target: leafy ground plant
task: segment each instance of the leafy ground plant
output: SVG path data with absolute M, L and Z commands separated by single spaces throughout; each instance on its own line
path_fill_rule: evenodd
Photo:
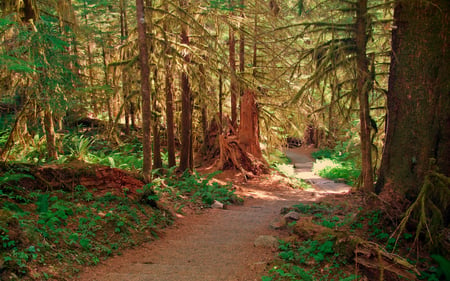
M 320 176 L 334 180 L 342 180 L 346 183 L 350 185 L 354 185 L 359 177 L 361 172 L 359 167 L 357 165 L 357 161 L 355 156 L 345 151 L 341 146 L 337 146 L 334 150 L 326 149 L 320 150 L 311 154 L 316 160 L 313 167 L 313 171 Z
M 231 188 L 231 184 L 221 185 L 211 180 L 216 173 L 202 176 L 197 173 L 178 176 L 169 169 L 169 177 L 155 178 L 152 183 L 132 192 L 126 189 L 89 189 L 82 185 L 71 188 L 44 190 L 37 186 L 22 186 L 22 179 L 34 183 L 32 173 L 28 168 L 12 166 L 8 172 L 0 173 L 0 260 L 0 274 L 14 280 L 71 279 L 83 265 L 96 264 L 114 254 L 119 254 L 122 249 L 142 243 L 156 238 L 160 229 L 172 223 L 172 210 L 179 212 L 188 204 L 197 208 L 210 206 L 216 200 L 228 205 L 241 201 Z
M 413 258 L 410 251 L 413 243 L 413 234 L 405 233 L 398 241 L 390 236 L 393 230 L 389 225 L 380 210 L 367 210 L 360 207 L 356 204 L 351 205 L 344 201 L 342 205 L 337 205 L 334 198 L 332 203 L 296 204 L 286 211 L 295 211 L 301 214 L 300 220 L 289 225 L 292 235 L 288 242 L 281 241 L 279 249 L 279 260 L 275 261 L 267 276 L 262 279 L 267 281 L 274 280 L 362 280 L 366 278 L 370 280 L 410 280 L 414 279 L 427 280 L 445 280 L 450 273 L 446 268 L 449 263 L 447 259 L 440 255 L 423 255 Z M 380 259 L 387 263 L 383 266 L 379 265 Z
M 0 254 L 1 262 L 0 267 L 1 275 L 12 280 L 32 279 L 41 280 L 59 278 L 67 279 L 77 272 L 79 267 L 83 265 L 94 264 L 126 247 L 133 246 L 152 239 L 157 234 L 158 230 L 172 222 L 172 217 L 170 213 L 153 207 L 126 194 L 120 194 L 87 189 L 80 185 L 75 187 L 70 191 L 56 190 L 52 191 L 30 190 L 25 190 L 20 185 L 20 179 L 31 175 L 9 172 L 0 177 L 1 190 L 0 199 Z

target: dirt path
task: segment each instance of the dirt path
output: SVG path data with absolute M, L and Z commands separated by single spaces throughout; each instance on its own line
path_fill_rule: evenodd
M 188 281 L 199 280 L 203 281 L 214 280 L 222 280 L 226 281 L 237 280 L 260 280 L 269 261 L 273 259 L 275 249 L 254 247 L 254 240 L 261 235 L 278 235 L 277 231 L 270 228 L 270 224 L 280 216 L 280 209 L 304 201 L 318 200 L 318 196 L 311 196 L 312 192 L 288 189 L 279 186 L 279 182 L 269 178 L 253 180 L 240 187 L 241 193 L 249 197 L 243 206 L 232 206 L 225 210 L 209 210 L 203 214 L 190 216 L 178 219 L 175 226 L 167 229 L 161 239 L 134 249 L 126 251 L 123 255 L 112 258 L 95 267 L 88 268 L 81 274 L 77 280 L 128 280 Z M 308 157 L 296 151 L 292 151 L 287 155 L 292 158 L 294 163 L 303 168 L 298 168 L 299 175 L 309 168 L 304 164 L 311 161 Z M 334 184 L 322 184 L 318 178 L 317 192 L 324 193 L 329 187 L 331 192 L 339 192 L 341 188 L 334 188 Z M 311 178 L 314 182 L 317 178 Z
M 350 187 L 346 184 L 342 183 L 338 183 L 328 179 L 323 178 L 314 174 L 312 171 L 314 161 L 309 154 L 306 154 L 304 150 L 300 148 L 301 149 L 287 149 L 285 153 L 289 159 L 290 158 L 295 169 L 297 177 L 306 181 L 311 184 L 315 188 L 315 192 L 328 194 L 345 193 L 349 191 Z

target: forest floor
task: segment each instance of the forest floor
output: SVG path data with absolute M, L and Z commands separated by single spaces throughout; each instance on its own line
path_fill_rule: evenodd
M 298 177 L 311 184 L 313 188 L 306 190 L 293 189 L 286 184 L 279 175 L 274 174 L 266 175 L 245 181 L 238 172 L 227 171 L 215 177 L 217 181 L 232 182 L 238 194 L 245 198 L 243 205 L 228 206 L 224 209 L 209 209 L 184 216 L 178 215 L 174 225 L 165 229 L 158 240 L 133 249 L 123 251 L 122 255 L 113 257 L 93 267 L 87 267 L 78 276 L 77 280 L 161 280 L 259 280 L 268 272 L 270 264 L 276 255 L 276 246 L 255 247 L 255 240 L 263 235 L 286 238 L 290 235 L 289 231 L 277 229 L 277 222 L 281 219 L 280 210 L 296 204 L 328 201 L 336 204 L 351 200 L 348 193 L 350 186 L 323 179 L 311 173 L 313 161 L 309 150 L 301 149 L 288 149 L 287 156 L 291 159 Z

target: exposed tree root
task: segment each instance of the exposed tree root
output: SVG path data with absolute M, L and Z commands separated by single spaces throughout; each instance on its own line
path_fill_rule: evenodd
M 400 276 L 409 280 L 417 280 L 416 274 L 420 275 L 419 271 L 405 259 L 397 255 L 388 252 L 380 245 L 370 241 L 364 240 L 359 237 L 350 237 L 350 244 L 355 246 L 354 251 L 355 255 L 354 260 L 357 267 L 364 266 L 364 270 L 374 272 L 375 275 L 378 275 L 378 280 L 392 280 L 392 277 L 386 277 L 389 276 Z
M 425 177 L 423 185 L 416 199 L 407 209 L 400 223 L 394 232 L 390 237 L 396 237 L 396 244 L 404 231 L 409 220 L 414 217 L 418 220 L 416 230 L 414 244 L 418 246 L 419 236 L 425 229 L 426 235 L 430 244 L 434 244 L 434 247 L 440 248 L 443 246 L 448 249 L 448 241 L 446 246 L 444 239 L 439 239 L 440 237 L 439 233 L 443 227 L 446 227 L 448 223 L 448 210 L 450 206 L 450 178 L 433 170 L 431 170 Z
M 243 149 L 239 144 L 239 139 L 235 136 L 230 136 L 226 137 L 220 134 L 219 139 L 220 155 L 218 160 L 216 161 L 215 165 L 217 169 L 224 170 L 232 168 L 235 168 L 242 172 L 242 173 L 246 179 L 262 174 L 267 172 L 267 168 L 265 164 L 261 161 L 249 153 L 246 153 Z

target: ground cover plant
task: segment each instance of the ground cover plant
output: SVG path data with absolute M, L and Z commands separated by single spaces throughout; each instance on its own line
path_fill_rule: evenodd
M 333 180 L 340 180 L 352 186 L 356 184 L 360 176 L 361 172 L 359 156 L 354 148 L 354 144 L 350 141 L 340 143 L 334 149 L 324 148 L 312 153 L 312 157 L 316 159 L 312 170 L 318 175 Z
M 201 176 L 197 173 L 180 175 L 173 173 L 163 178 L 157 178 L 150 184 L 134 188 L 119 187 L 112 185 L 97 189 L 80 185 L 48 189 L 39 185 L 47 176 L 41 172 L 46 171 L 64 182 L 57 170 L 46 170 L 25 164 L 2 167 L 0 175 L 0 255 L 1 259 L 0 268 L 1 280 L 24 280 L 67 279 L 76 274 L 82 266 L 95 264 L 111 255 L 118 254 L 125 248 L 135 246 L 158 237 L 158 231 L 173 222 L 173 211 L 182 213 L 185 207 L 200 208 L 208 207 L 216 200 L 226 204 L 241 202 L 229 185 L 224 186 L 211 182 L 212 175 Z M 95 170 L 97 166 L 84 163 L 88 169 Z M 34 169 L 42 169 L 40 174 Z
M 430 255 L 428 251 L 416 251 L 412 232 L 404 232 L 400 238 L 396 239 L 391 234 L 394 230 L 392 223 L 389 223 L 382 211 L 363 209 L 360 202 L 356 204 L 339 200 L 342 204 L 336 204 L 336 197 L 333 203 L 318 203 L 298 204 L 285 211 L 295 211 L 301 214 L 300 221 L 289 223 L 289 230 L 292 236 L 280 243 L 278 259 L 272 265 L 268 275 L 263 277 L 262 281 L 283 280 L 425 280 L 449 280 L 448 260 L 440 254 Z

